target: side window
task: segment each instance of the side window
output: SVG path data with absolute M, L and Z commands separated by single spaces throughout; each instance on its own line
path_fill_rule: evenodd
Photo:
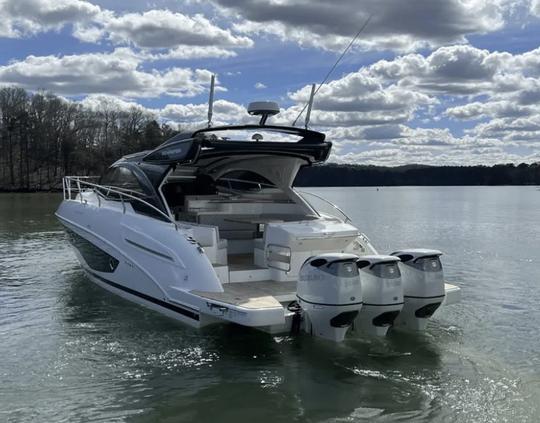
M 118 167 L 115 176 L 116 181 L 115 186 L 126 189 L 143 193 L 144 191 L 139 182 L 137 178 L 132 171 L 128 169 L 123 167 Z
M 135 174 L 129 169 L 121 166 L 110 169 L 105 174 L 101 179 L 101 184 L 122 189 L 133 191 L 143 194 L 146 192 L 139 182 Z

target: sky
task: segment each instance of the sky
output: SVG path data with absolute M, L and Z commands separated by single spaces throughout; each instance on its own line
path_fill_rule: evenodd
M 212 73 L 217 76 L 213 125 L 254 122 L 245 109 L 250 101 L 267 100 L 279 102 L 282 112 L 268 122 L 290 125 L 308 99 L 312 83 L 319 83 L 357 32 L 371 15 L 368 25 L 316 96 L 309 127 L 325 132 L 334 145 L 330 162 L 396 166 L 405 164 L 460 165 L 540 162 L 540 0 L 185 0 L 129 0 L 0 0 L 0 86 L 19 86 L 31 91 L 46 90 L 94 109 L 111 107 L 148 109 L 158 120 L 189 129 L 206 125 L 209 84 Z

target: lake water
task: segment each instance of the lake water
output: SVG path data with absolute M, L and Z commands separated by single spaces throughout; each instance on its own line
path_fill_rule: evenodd
M 116 297 L 86 281 L 53 214 L 61 196 L 44 194 L 0 194 L 0 422 L 73 422 L 77 421 L 130 422 L 209 422 L 254 421 L 258 423 L 287 421 L 316 422 L 389 421 L 540 422 L 540 191 L 533 187 L 399 187 L 391 188 L 343 188 L 309 189 L 340 205 L 383 253 L 404 247 L 424 247 L 442 249 L 446 278 L 462 288 L 463 302 L 440 310 L 424 334 L 410 335 L 395 332 L 383 339 L 351 339 L 339 346 L 307 337 L 275 337 L 233 326 L 218 326 L 201 331 L 185 328 L 157 314 Z

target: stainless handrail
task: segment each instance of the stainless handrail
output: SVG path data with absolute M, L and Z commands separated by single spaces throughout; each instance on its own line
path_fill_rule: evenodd
M 294 190 L 300 194 L 304 197 L 304 195 L 310 195 L 317 198 L 321 200 L 335 209 L 345 217 L 345 222 L 343 223 L 351 222 L 352 224 L 352 219 L 340 208 L 323 197 L 319 195 L 312 193 L 298 190 Z M 316 207 L 314 207 L 305 197 L 304 200 L 308 202 L 308 203 L 319 215 L 320 217 L 320 214 Z
M 107 190 L 107 194 L 114 193 L 120 196 L 120 200 L 123 207 L 123 214 L 126 210 L 124 199 L 124 197 L 134 200 L 149 207 L 165 218 L 166 218 L 168 222 L 173 224 L 177 231 L 178 227 L 175 221 L 168 215 L 150 203 L 140 198 L 109 186 L 96 184 L 83 180 L 84 179 L 88 179 L 96 177 L 67 176 L 63 178 L 64 184 L 64 199 L 74 201 L 72 198 L 71 182 L 75 182 L 79 194 L 84 191 L 80 186 L 92 188 L 90 189 L 95 192 L 98 197 L 98 206 L 101 207 L 101 202 L 99 198 L 102 194 L 99 189 Z

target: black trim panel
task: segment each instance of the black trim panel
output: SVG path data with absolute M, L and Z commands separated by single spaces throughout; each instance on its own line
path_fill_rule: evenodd
M 297 295 L 297 298 L 300 300 L 305 302 L 309 304 L 319 305 L 328 306 L 342 306 L 359 305 L 364 304 L 363 302 L 359 302 L 342 304 L 337 304 L 321 303 L 308 301 L 304 299 Z
M 330 323 L 332 327 L 343 328 L 351 326 L 353 322 L 359 314 L 359 310 L 349 311 L 343 312 L 336 316 L 331 319 Z
M 436 302 L 438 303 L 431 303 L 424 306 L 415 311 L 415 317 L 420 318 L 427 318 L 431 317 L 440 306 L 443 303 L 439 302 Z
M 444 298 L 445 296 L 445 294 L 441 295 L 433 296 L 416 296 L 404 295 L 404 298 L 421 299 L 431 299 Z
M 101 281 L 113 287 L 153 303 L 160 306 L 176 312 L 199 322 L 199 314 L 181 307 L 164 301 L 132 289 L 111 281 L 102 277 L 103 276 L 98 275 L 93 272 L 86 270 L 89 273 Z
M 388 311 L 381 314 L 372 319 L 372 324 L 377 327 L 388 327 L 392 326 L 395 320 L 398 316 L 400 312 L 401 311 L 395 310 L 393 311 Z

